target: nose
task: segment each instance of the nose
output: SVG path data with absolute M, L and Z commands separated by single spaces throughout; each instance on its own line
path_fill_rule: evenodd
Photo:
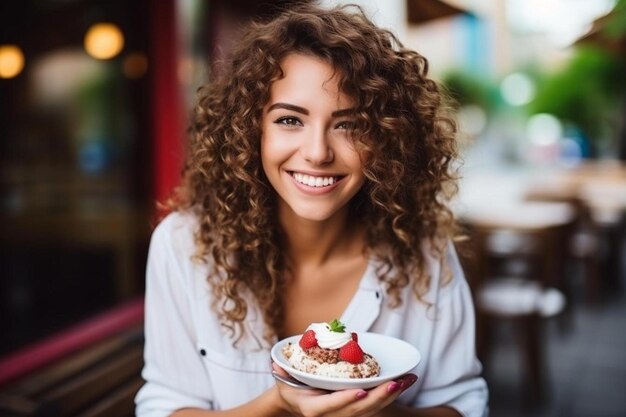
M 316 128 L 311 131 L 311 134 L 306 137 L 301 146 L 301 151 L 305 160 L 315 165 L 323 165 L 332 162 L 334 155 L 326 129 L 322 128 Z

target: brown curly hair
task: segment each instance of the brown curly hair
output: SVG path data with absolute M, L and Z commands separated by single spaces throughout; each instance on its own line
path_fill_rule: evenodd
M 454 219 L 446 204 L 456 189 L 453 162 L 456 158 L 455 123 L 448 115 L 441 90 L 435 82 L 427 77 L 428 61 L 418 53 L 404 48 L 392 33 L 375 26 L 357 5 L 325 9 L 312 5 L 303 5 L 283 13 L 271 21 L 252 23 L 242 35 L 220 75 L 200 89 L 194 112 L 191 140 L 181 188 L 177 192 L 175 209 L 194 211 L 201 223 L 197 235 L 197 257 L 214 265 L 208 280 L 215 294 L 216 311 L 236 342 L 243 336 L 250 294 L 258 304 L 268 328 L 265 338 L 269 341 L 281 331 L 287 263 L 284 253 L 282 232 L 277 219 L 277 197 L 261 166 L 260 146 L 262 111 L 268 101 L 271 83 L 283 76 L 280 63 L 288 54 L 301 53 L 321 57 L 338 71 L 340 89 L 355 100 L 357 127 L 354 139 L 364 162 L 365 184 L 349 205 L 367 231 L 366 244 L 368 252 L 382 262 L 378 274 L 396 306 L 400 303 L 400 290 L 411 283 L 418 299 L 429 289 L 430 277 L 426 276 L 424 241 L 440 259 L 446 242 L 453 232 Z

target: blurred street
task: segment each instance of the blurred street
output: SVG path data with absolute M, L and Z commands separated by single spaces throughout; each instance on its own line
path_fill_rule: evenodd
M 549 367 L 545 370 L 550 382 L 550 389 L 547 402 L 544 406 L 529 409 L 525 404 L 518 385 L 520 372 L 518 356 L 510 334 L 505 334 L 501 341 L 502 345 L 494 353 L 493 359 L 486 375 L 490 388 L 492 417 L 622 417 L 626 408 L 626 348 L 626 297 L 623 292 L 607 298 L 600 306 L 581 306 L 577 308 L 573 318 L 572 329 L 563 333 L 556 322 L 550 323 L 545 332 L 545 336 L 549 346 L 547 350 Z
M 266 19 L 304 0 L 132 0 L 36 0 L 0 2 L 0 317 L 0 416 L 132 416 L 133 398 L 142 382 L 144 272 L 150 236 L 167 200 L 179 182 L 195 93 L 220 66 L 241 26 L 253 19 Z M 492 417 L 626 417 L 626 77 L 626 0 L 320 0 L 322 6 L 357 2 L 378 26 L 390 29 L 405 46 L 428 59 L 428 75 L 445 90 L 458 124 L 459 190 L 451 205 L 469 242 L 462 260 L 476 306 L 478 329 L 476 350 L 484 360 Z

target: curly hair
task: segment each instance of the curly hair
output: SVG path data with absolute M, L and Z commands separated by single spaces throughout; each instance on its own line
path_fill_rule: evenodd
M 282 77 L 281 62 L 288 54 L 301 53 L 322 58 L 336 70 L 341 90 L 354 99 L 356 112 L 355 143 L 364 162 L 365 184 L 350 204 L 350 208 L 365 226 L 367 251 L 382 262 L 377 274 L 385 286 L 393 305 L 401 303 L 400 290 L 410 284 L 420 300 L 428 289 L 430 280 L 425 269 L 424 241 L 440 259 L 446 242 L 453 232 L 454 218 L 446 203 L 456 191 L 453 163 L 457 156 L 455 123 L 449 115 L 441 89 L 428 76 L 428 61 L 418 53 L 405 48 L 391 32 L 375 26 L 358 6 L 341 6 L 326 10 L 313 5 L 303 5 L 284 12 L 269 22 L 253 22 L 242 35 L 220 75 L 199 90 L 192 128 L 189 151 L 175 205 L 177 210 L 192 210 L 201 221 L 196 237 L 198 258 L 213 265 L 208 281 L 215 294 L 215 307 L 222 323 L 237 342 L 245 333 L 244 320 L 250 307 L 248 293 L 258 303 L 268 330 L 264 337 L 269 341 L 281 331 L 287 266 L 283 246 L 284 238 L 277 217 L 277 197 L 261 166 L 260 144 L 262 111 L 268 101 L 271 84 Z

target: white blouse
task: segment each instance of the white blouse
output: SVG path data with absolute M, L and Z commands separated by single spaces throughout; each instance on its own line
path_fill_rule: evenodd
M 211 309 L 211 292 L 206 282 L 209 267 L 189 259 L 194 252 L 194 232 L 198 221 L 190 214 L 172 213 L 162 221 L 153 233 L 148 258 L 145 303 L 145 364 L 142 375 L 146 382 L 135 398 L 137 416 L 168 416 L 177 409 L 188 407 L 217 410 L 232 408 L 252 400 L 276 383 L 271 375 L 269 346 L 260 347 L 255 339 L 262 340 L 264 325 L 260 312 L 250 307 L 245 324 L 247 333 L 257 336 L 244 338 L 235 349 Z M 468 417 L 486 416 L 488 391 L 485 381 L 480 377 L 481 366 L 475 355 L 474 313 L 470 292 L 454 250 L 451 244 L 446 258 L 454 278 L 447 284 L 440 287 L 441 273 L 440 263 L 430 258 L 428 263 L 432 277 L 431 289 L 425 298 L 427 303 L 417 300 L 410 288 L 404 288 L 402 305 L 390 309 L 385 292 L 375 274 L 376 263 L 371 261 L 352 300 L 340 319 L 357 332 L 374 332 L 396 337 L 412 343 L 421 353 L 422 360 L 414 371 L 418 376 L 417 382 L 399 397 L 398 402 L 416 407 L 425 407 L 446 404 Z

